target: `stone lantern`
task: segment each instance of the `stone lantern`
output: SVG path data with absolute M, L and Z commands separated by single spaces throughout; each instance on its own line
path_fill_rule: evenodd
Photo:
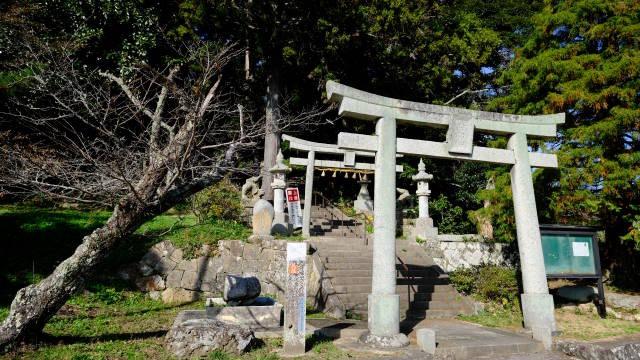
M 286 185 L 286 174 L 292 170 L 288 166 L 284 164 L 284 159 L 281 150 L 277 153 L 276 163 L 269 171 L 273 174 L 271 186 L 273 189 L 274 213 L 274 217 L 272 229 L 273 232 L 288 233 L 288 229 L 289 227 L 284 214 L 285 202 L 284 196 Z
M 428 203 L 431 192 L 430 190 L 428 181 L 433 179 L 433 175 L 425 172 L 426 166 L 421 158 L 418 167 L 418 173 L 411 178 L 417 183 L 417 188 L 416 195 L 418 196 L 419 206 L 419 216 L 416 222 L 416 236 L 426 239 L 437 236 L 437 228 L 434 227 L 433 220 L 429 216 L 429 207 Z
M 364 213 L 373 213 L 373 202 L 371 198 L 370 194 L 368 190 L 368 184 L 371 183 L 366 174 L 359 179 L 360 190 L 354 203 L 354 209 L 359 212 Z

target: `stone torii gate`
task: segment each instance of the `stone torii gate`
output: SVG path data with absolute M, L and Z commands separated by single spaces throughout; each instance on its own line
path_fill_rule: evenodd
M 298 165 L 306 167 L 305 183 L 305 193 L 303 213 L 303 223 L 302 234 L 307 237 L 310 236 L 311 208 L 313 189 L 313 176 L 315 167 L 342 169 L 369 170 L 375 170 L 375 163 L 362 162 L 356 161 L 356 155 L 371 158 L 375 157 L 375 151 L 369 151 L 340 149 L 338 145 L 313 142 L 293 137 L 285 134 L 282 139 L 289 142 L 289 147 L 296 150 L 307 151 L 307 159 L 292 157 L 290 159 L 290 165 Z M 315 158 L 316 153 L 342 156 L 343 160 L 321 160 Z M 395 165 L 395 172 L 402 172 L 404 168 L 400 165 Z
M 352 88 L 329 80 L 325 86 L 329 100 L 339 104 L 339 114 L 345 117 L 376 122 L 376 136 L 371 136 L 349 133 L 339 133 L 338 147 L 346 150 L 375 152 L 374 225 L 372 293 L 368 297 L 368 333 L 361 338 L 363 342 L 382 347 L 396 347 L 408 344 L 406 337 L 399 332 L 399 297 L 396 293 L 395 246 L 395 167 L 396 153 L 445 159 L 477 161 L 511 165 L 511 178 L 523 288 L 521 299 L 525 327 L 532 329 L 533 337 L 549 345 L 552 332 L 556 330 L 553 299 L 548 290 L 531 171 L 532 167 L 557 167 L 557 160 L 554 154 L 533 153 L 528 151 L 527 137 L 556 137 L 556 124 L 564 124 L 564 114 L 529 116 L 494 113 L 405 101 L 376 95 Z M 442 143 L 412 139 L 396 138 L 396 124 L 447 128 L 446 141 Z M 474 130 L 509 136 L 507 149 L 495 149 L 473 145 Z

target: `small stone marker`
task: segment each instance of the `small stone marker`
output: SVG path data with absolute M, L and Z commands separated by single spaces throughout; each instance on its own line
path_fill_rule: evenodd
M 427 328 L 421 328 L 416 331 L 417 342 L 420 349 L 425 352 L 431 354 L 435 354 L 436 344 L 436 337 L 435 330 Z
M 307 243 L 287 243 L 287 273 L 284 316 L 285 316 L 283 336 L 284 343 L 283 356 L 297 356 L 304 355 L 305 351 L 305 332 L 306 310 L 306 263 Z
M 274 218 L 274 209 L 272 205 L 267 200 L 259 199 L 255 204 L 253 209 L 252 224 L 253 231 L 253 235 L 266 236 L 272 235 L 271 234 L 272 223 Z

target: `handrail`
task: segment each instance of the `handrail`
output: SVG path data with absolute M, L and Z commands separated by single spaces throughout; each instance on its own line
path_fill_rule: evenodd
M 358 233 L 357 225 L 351 225 L 348 220 L 355 220 L 348 216 L 332 203 L 332 201 L 325 196 L 321 192 L 313 191 L 313 204 L 318 205 L 317 197 L 321 200 L 322 204 L 321 206 L 328 211 L 331 217 L 330 222 L 331 220 L 332 225 L 336 219 L 340 221 L 342 226 L 346 226 L 348 230 L 353 236 L 357 238 L 362 237 Z M 361 232 L 364 244 L 368 246 L 368 240 L 367 238 L 365 221 L 362 221 L 362 230 Z M 356 217 L 360 215 L 362 214 L 356 214 Z
M 409 275 L 409 270 L 408 266 L 404 263 L 400 257 L 396 255 L 397 260 L 401 263 L 400 264 L 407 273 L 407 276 L 404 277 L 410 279 L 410 283 L 408 289 L 408 298 L 410 302 L 410 291 L 413 290 L 414 294 L 418 292 L 416 290 L 414 287 L 415 277 L 411 275 Z

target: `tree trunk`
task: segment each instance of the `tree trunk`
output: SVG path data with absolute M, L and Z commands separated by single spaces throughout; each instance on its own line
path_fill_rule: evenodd
M 484 238 L 489 239 L 493 239 L 494 234 L 493 233 L 493 226 L 490 219 L 486 216 L 482 216 L 478 218 L 478 230 L 480 235 Z M 487 181 L 485 188 L 487 190 L 494 190 L 495 186 L 494 179 L 490 177 Z M 489 200 L 484 200 L 483 205 L 485 209 L 492 205 Z
M 63 306 L 71 295 L 83 287 L 88 277 L 92 276 L 96 269 L 105 259 L 114 247 L 124 238 L 130 235 L 149 215 L 145 217 L 141 208 L 135 205 L 136 200 L 131 197 L 127 197 L 117 206 L 106 224 L 85 237 L 72 256 L 68 258 L 58 265 L 52 274 L 37 284 L 30 285 L 18 291 L 11 305 L 11 312 L 0 327 L 0 350 L 15 341 L 39 332 L 53 315 Z
M 279 69 L 273 68 L 268 79 L 267 89 L 265 141 L 264 148 L 264 157 L 262 169 L 262 189 L 264 192 L 264 199 L 269 200 L 273 200 L 273 191 L 271 187 L 272 175 L 268 170 L 276 164 L 276 158 L 280 145 L 279 121 L 281 117 L 280 108 L 280 100 L 281 92 L 279 74 Z

